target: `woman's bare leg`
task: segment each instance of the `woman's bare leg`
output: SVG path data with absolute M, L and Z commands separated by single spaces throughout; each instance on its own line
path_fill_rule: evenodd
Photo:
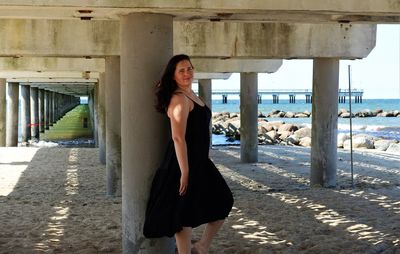
M 192 232 L 192 228 L 190 227 L 183 227 L 183 229 L 175 234 L 176 243 L 178 251 L 179 254 L 190 254 L 191 252 L 191 244 Z
M 223 224 L 225 220 L 219 220 L 217 221 L 211 222 L 207 224 L 203 233 L 202 237 L 199 241 L 194 244 L 194 249 L 200 254 L 207 254 L 209 251 L 210 246 L 213 239 Z

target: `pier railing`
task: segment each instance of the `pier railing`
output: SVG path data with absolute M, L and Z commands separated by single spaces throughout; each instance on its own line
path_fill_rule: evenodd
M 272 99 L 274 104 L 279 102 L 279 95 L 289 95 L 289 103 L 295 103 L 296 99 L 296 95 L 304 95 L 305 97 L 306 103 L 312 103 L 312 89 L 259 89 L 258 92 L 258 103 L 262 103 L 262 95 L 272 95 Z M 212 91 L 212 95 L 222 95 L 222 103 L 227 103 L 228 95 L 240 95 L 240 91 L 237 89 L 231 89 L 217 90 L 217 89 Z M 351 89 L 352 98 L 354 98 L 355 103 L 362 103 L 363 89 Z M 338 91 L 339 103 L 345 103 L 349 95 L 349 89 L 339 89 Z

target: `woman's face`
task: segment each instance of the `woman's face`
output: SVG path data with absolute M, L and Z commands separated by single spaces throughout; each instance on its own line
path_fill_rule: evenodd
M 189 60 L 181 60 L 176 66 L 174 75 L 174 79 L 179 87 L 182 88 L 186 88 L 191 87 L 193 79 L 193 72 L 194 74 L 193 68 Z

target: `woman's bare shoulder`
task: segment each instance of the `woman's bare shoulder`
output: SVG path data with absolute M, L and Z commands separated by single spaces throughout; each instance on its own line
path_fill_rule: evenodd
M 170 105 L 173 104 L 171 105 L 187 104 L 189 99 L 188 99 L 186 95 L 180 92 L 175 92 L 172 96 L 171 98 Z

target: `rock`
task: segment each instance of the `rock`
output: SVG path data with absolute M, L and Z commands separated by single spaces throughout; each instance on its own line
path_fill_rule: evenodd
M 357 137 L 353 137 L 353 148 L 357 148 L 372 149 L 374 148 L 374 143 L 372 139 L 368 137 L 364 136 L 355 136 Z M 344 141 L 343 146 L 346 149 L 350 149 L 350 139 Z
M 340 116 L 340 117 L 345 118 L 350 118 L 351 115 L 352 115 L 353 118 L 354 116 L 354 114 L 351 114 L 348 112 L 343 112 Z
M 376 115 L 383 112 L 383 110 L 381 109 L 376 109 L 374 112 L 375 116 Z
M 284 116 L 284 117 L 289 118 L 294 118 L 295 114 L 295 113 L 288 111 L 290 112 L 286 112 Z
M 390 145 L 386 151 L 387 152 L 393 153 L 400 154 L 400 144 L 396 143 L 396 144 L 393 143 L 391 144 Z
M 396 141 L 394 140 L 386 140 L 382 139 L 380 140 L 376 140 L 374 143 L 375 150 L 376 149 L 382 151 L 386 151 L 389 147 L 392 144 L 396 144 Z
M 356 113 L 355 116 L 360 117 L 371 117 L 376 116 L 376 114 L 370 110 L 369 109 L 365 109 L 361 111 Z
M 265 134 L 265 135 L 269 137 L 269 139 L 275 143 L 276 143 L 276 139 L 277 139 L 279 135 L 278 135 L 276 130 L 272 130 L 268 132 Z
M 391 111 L 385 112 L 387 111 L 379 113 L 376 115 L 379 117 L 394 117 L 393 111 Z
M 348 113 L 347 109 L 343 109 L 343 108 L 339 110 L 338 115 L 340 117 L 343 115 L 341 114 Z
M 307 147 L 311 147 L 311 141 L 312 143 L 311 137 L 306 137 L 308 136 L 301 138 L 299 144 L 301 146 Z
M 286 138 L 286 142 L 289 144 L 298 145 L 300 143 L 300 139 L 295 135 L 290 135 L 290 136 Z
M 260 110 L 258 113 L 258 118 L 266 118 L 266 117 Z
M 278 130 L 280 126 L 284 124 L 283 122 L 279 121 L 268 122 L 264 122 L 260 121 L 259 124 L 260 125 L 268 131 L 266 132 L 273 130 L 273 129 Z
M 298 128 L 296 125 L 292 124 L 284 124 L 280 126 L 278 130 L 278 134 L 280 132 L 288 131 L 293 132 L 299 129 Z
M 213 113 L 212 120 L 214 122 L 221 121 L 225 121 L 230 118 L 230 113 L 228 112 L 222 112 L 220 113 Z
M 339 148 L 343 148 L 343 143 L 344 145 L 345 140 L 347 140 L 351 137 L 347 134 L 343 133 L 339 133 L 337 136 L 337 147 Z
M 311 129 L 307 127 L 302 127 L 304 128 L 299 129 L 294 132 L 294 135 L 299 139 L 306 137 L 311 137 Z
M 239 118 L 240 116 L 240 114 L 236 113 L 231 113 L 230 116 L 231 119 L 235 118 Z
M 228 131 L 227 135 L 232 136 L 234 136 L 240 133 L 239 128 L 240 130 L 240 120 L 234 120 L 236 121 L 232 121 L 228 123 Z
M 262 141 L 259 143 L 268 144 L 275 144 L 277 143 L 277 139 L 278 135 L 275 130 L 273 130 L 260 136 L 259 137 L 259 141 Z
M 291 134 L 292 136 L 292 132 L 290 131 L 285 131 L 279 132 L 278 130 L 279 138 L 279 139 L 283 141 L 287 139 Z
M 296 113 L 294 117 L 297 118 L 307 118 L 310 116 L 304 113 L 297 113 L 297 115 Z
M 400 115 L 400 110 L 394 110 L 393 113 L 395 117 L 399 117 Z

